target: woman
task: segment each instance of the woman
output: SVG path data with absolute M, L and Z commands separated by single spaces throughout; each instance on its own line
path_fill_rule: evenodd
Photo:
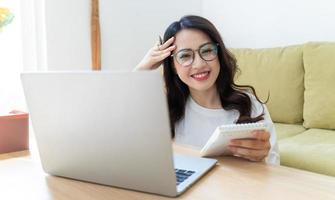
M 138 70 L 152 70 L 158 68 L 163 62 L 164 66 L 164 76 L 166 85 L 172 132 L 176 142 L 191 145 L 201 148 L 207 141 L 215 129 L 219 126 L 225 124 L 256 122 L 263 120 L 267 123 L 271 124 L 270 132 L 258 130 L 253 132 L 253 138 L 235 140 L 231 140 L 229 146 L 230 154 L 236 156 L 244 158 L 251 161 L 260 161 L 264 160 L 268 163 L 279 164 L 279 159 L 278 148 L 276 142 L 276 134 L 269 114 L 265 105 L 259 101 L 252 86 L 240 86 L 234 83 L 234 78 L 237 68 L 235 59 L 228 51 L 225 47 L 221 37 L 214 25 L 206 19 L 198 16 L 186 16 L 177 21 L 172 23 L 165 32 L 164 37 L 164 44 L 153 46 L 136 68 Z

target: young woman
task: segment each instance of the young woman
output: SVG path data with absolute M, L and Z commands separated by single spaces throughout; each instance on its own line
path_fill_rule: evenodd
M 177 21 L 172 23 L 165 32 L 163 44 L 152 47 L 136 68 L 138 70 L 152 70 L 158 68 L 163 62 L 164 68 L 164 73 L 169 109 L 172 132 L 176 142 L 191 145 L 200 148 L 205 144 L 215 129 L 219 126 L 225 124 L 256 122 L 263 120 L 271 125 L 270 131 L 254 131 L 252 139 L 247 139 L 231 140 L 229 146 L 230 154 L 253 161 L 261 161 L 265 160 L 268 163 L 279 164 L 279 159 L 278 148 L 276 142 L 276 135 L 272 121 L 265 105 L 259 101 L 255 94 L 254 89 L 250 86 L 240 86 L 234 83 L 234 77 L 237 69 L 236 61 L 232 55 L 226 48 L 219 33 L 213 24 L 206 19 L 198 16 L 186 16 Z

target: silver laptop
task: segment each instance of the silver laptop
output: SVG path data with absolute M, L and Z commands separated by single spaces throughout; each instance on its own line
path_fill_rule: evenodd
M 173 155 L 166 96 L 164 92 L 164 87 L 161 74 L 157 72 L 38 72 L 21 74 L 24 91 L 31 117 L 43 168 L 49 174 L 113 186 L 169 196 L 177 196 L 214 166 L 217 161 L 213 159 L 209 159 L 179 155 Z

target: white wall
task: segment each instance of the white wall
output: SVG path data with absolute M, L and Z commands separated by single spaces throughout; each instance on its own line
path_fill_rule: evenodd
M 110 70 L 130 70 L 139 62 L 146 52 L 158 39 L 158 34 L 162 34 L 167 26 L 174 20 L 178 19 L 182 16 L 188 14 L 201 14 L 201 0 L 171 0 L 167 2 L 162 0 L 126 0 L 122 1 L 116 0 L 100 0 L 100 19 L 102 35 L 102 68 Z M 46 55 L 47 66 L 49 70 L 89 70 L 91 66 L 90 34 L 90 4 L 91 0 L 61 0 L 53 1 L 49 0 L 45 2 L 45 19 L 47 48 Z
M 250 1 L 240 0 L 203 0 L 203 15 L 211 20 L 217 26 L 221 33 L 227 46 L 232 47 L 269 47 L 303 43 L 309 41 L 335 41 L 335 1 L 331 0 L 257 0 Z
M 228 47 L 272 47 L 303 43 L 309 41 L 335 41 L 335 14 L 334 10 L 335 4 L 334 0 L 280 0 L 256 0 L 252 1 L 236 0 L 172 0 L 167 2 L 160 0 L 144 0 L 140 1 L 132 0 L 100 0 L 100 11 L 102 38 L 102 68 L 107 70 L 132 69 L 140 60 L 157 39 L 159 34 L 163 33 L 168 24 L 186 14 L 198 14 L 209 18 L 219 29 Z M 60 0 L 54 1 L 46 0 L 45 5 L 46 44 L 39 48 L 39 63 L 45 64 L 49 70 L 90 70 L 91 62 L 90 37 L 90 0 Z M 43 41 L 43 33 L 38 38 Z M 43 21 L 41 15 L 37 20 Z M 45 45 L 46 51 L 41 50 Z M 43 57 L 43 52 L 47 53 Z

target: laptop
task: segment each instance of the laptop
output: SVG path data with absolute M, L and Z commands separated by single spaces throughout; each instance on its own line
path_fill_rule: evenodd
M 217 160 L 212 159 L 173 154 L 167 103 L 162 76 L 158 71 L 121 72 L 108 72 L 104 71 L 96 72 L 44 72 L 22 73 L 21 78 L 28 107 L 30 113 L 41 161 L 44 171 L 52 175 L 134 190 L 174 197 L 179 195 L 214 166 Z

